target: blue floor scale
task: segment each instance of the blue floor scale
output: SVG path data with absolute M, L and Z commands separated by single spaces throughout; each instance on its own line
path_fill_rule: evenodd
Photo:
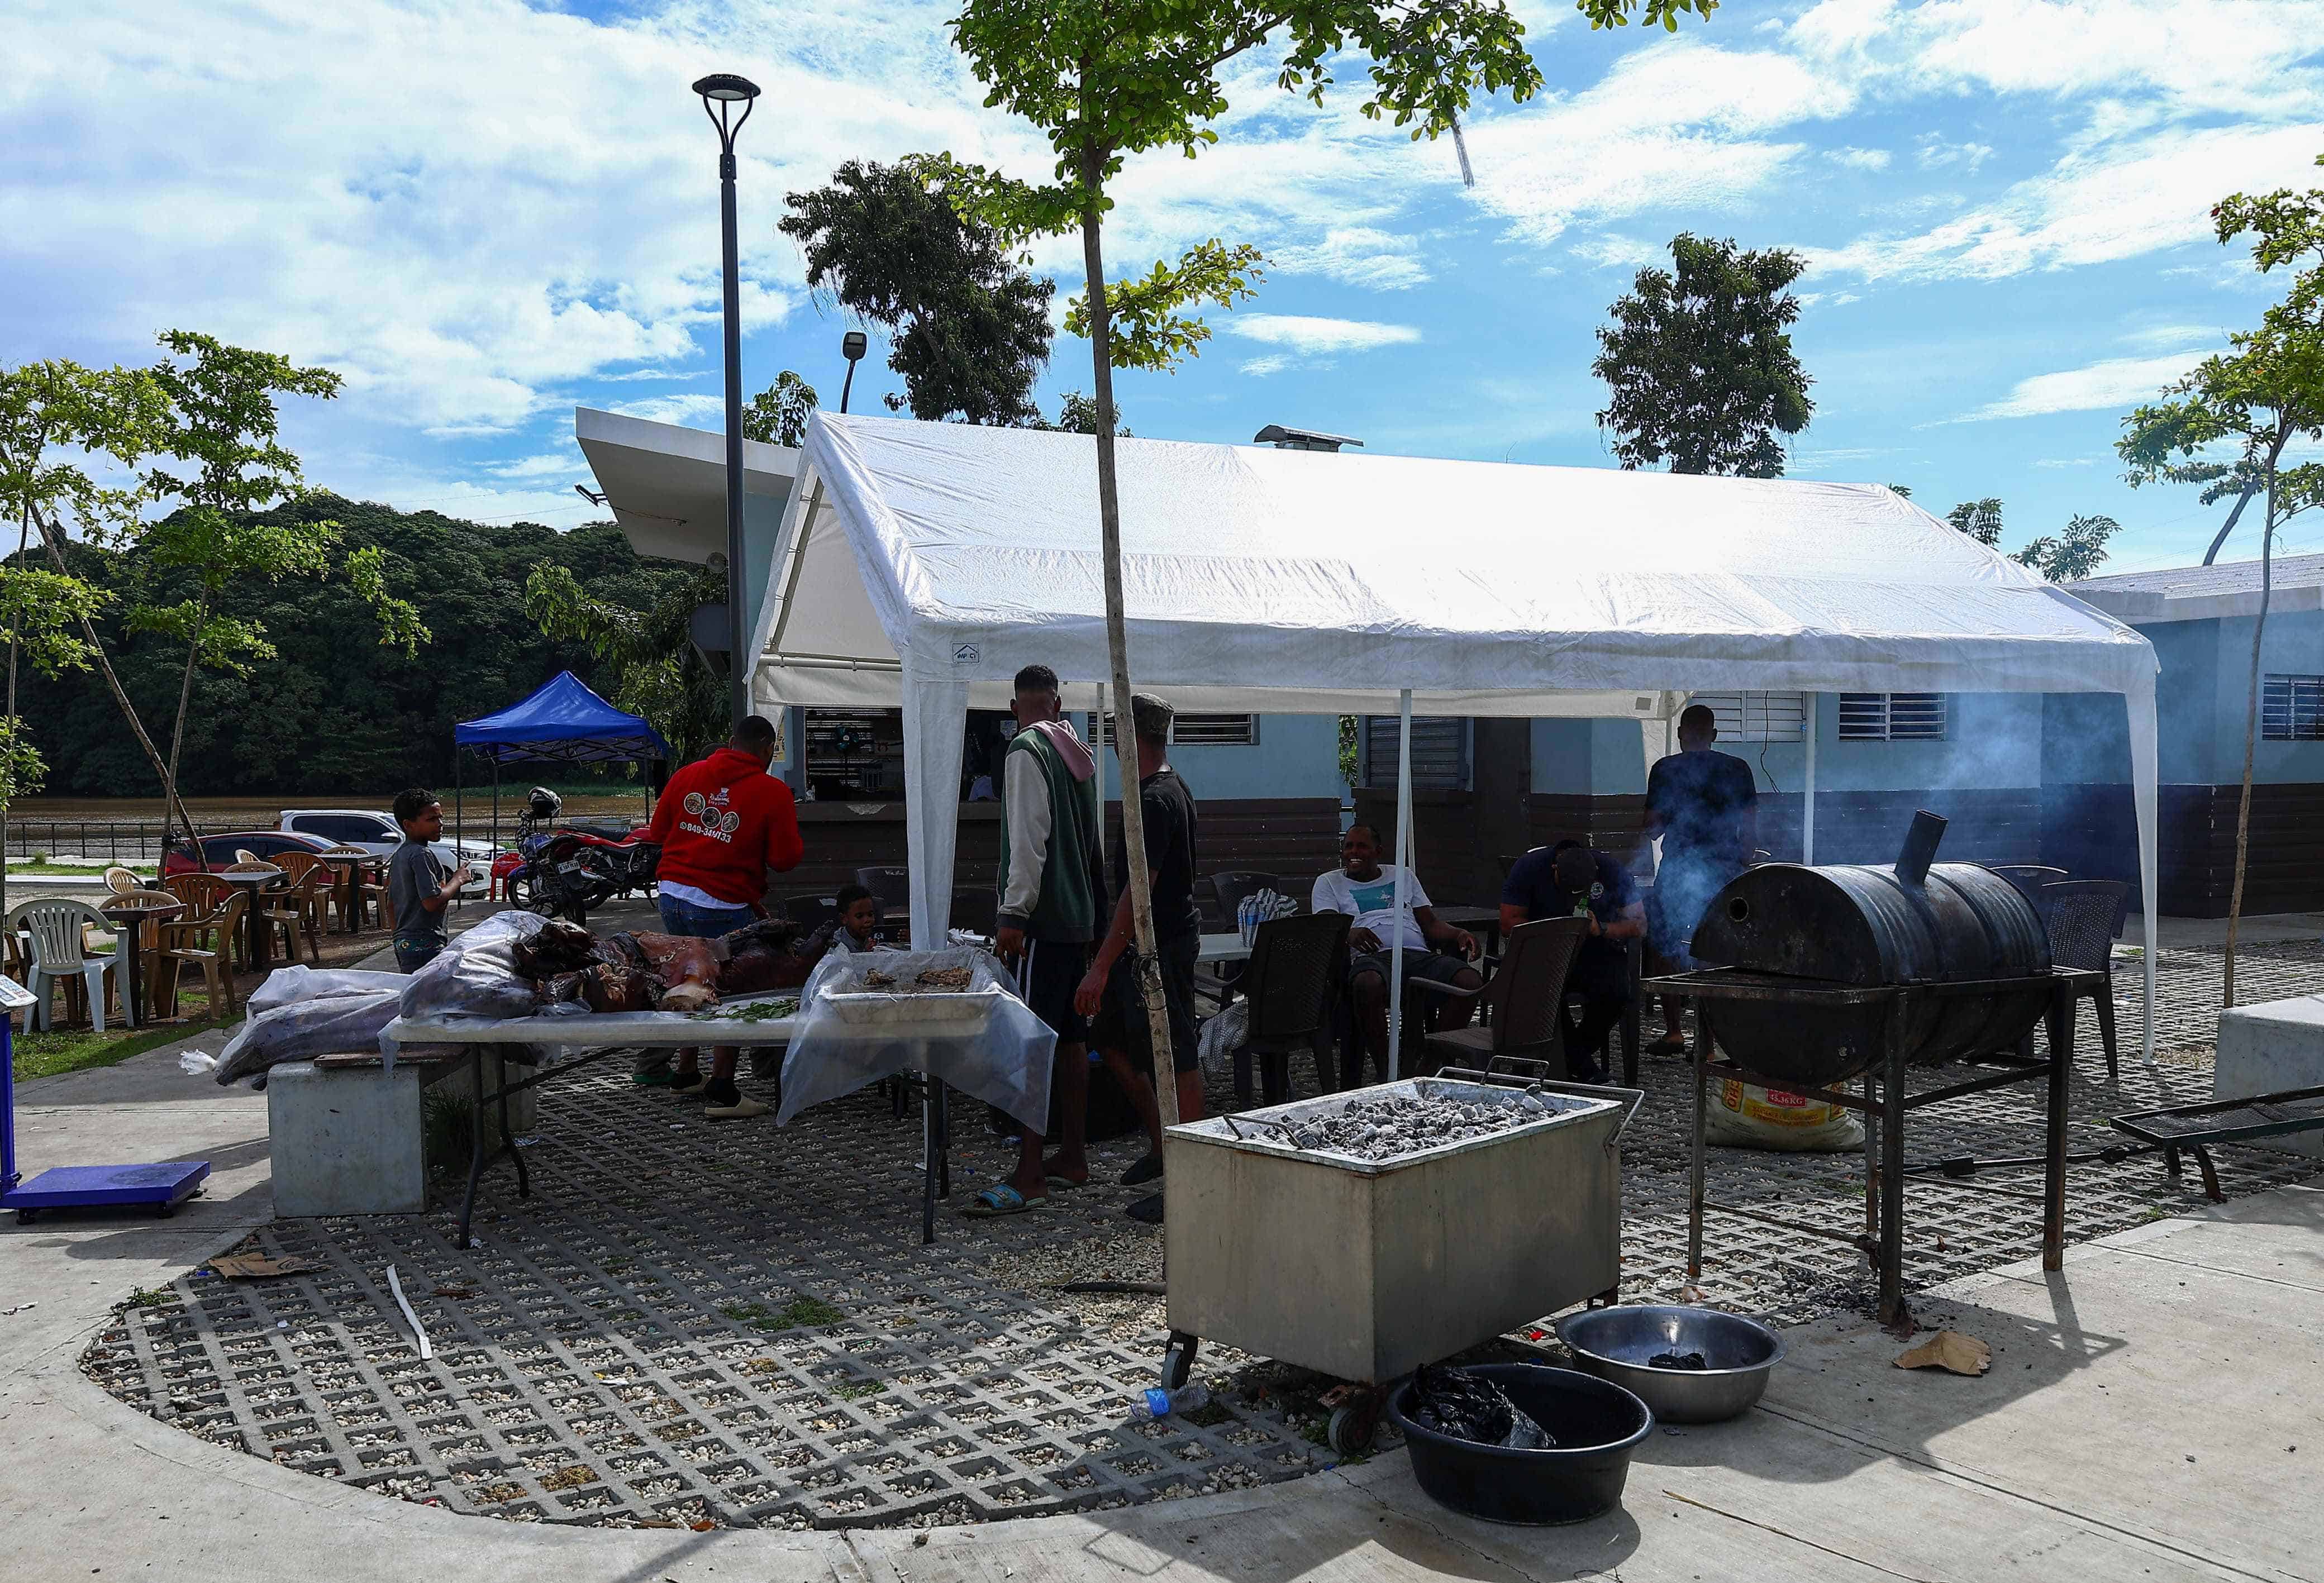
M 9 1014 L 33 1006 L 34 997 L 14 980 L 0 975 L 0 1210 L 14 1210 L 20 1223 L 31 1222 L 41 1210 L 86 1207 L 139 1206 L 163 1216 L 198 1192 L 211 1170 L 208 1161 L 51 1167 L 28 1183 L 21 1183 L 16 1164 L 13 1058 L 13 1020 Z

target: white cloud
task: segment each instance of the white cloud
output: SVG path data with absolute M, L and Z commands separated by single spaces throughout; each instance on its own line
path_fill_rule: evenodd
M 2148 358 L 2106 359 L 2080 368 L 2037 375 L 2019 382 L 2007 397 L 1976 410 L 1953 421 L 2022 418 L 2066 411 L 2131 407 L 2155 397 L 2166 384 L 2180 377 L 2201 359 L 2199 353 L 2185 352 Z
M 1367 351 L 1385 345 L 1419 342 L 1423 337 L 1418 328 L 1400 325 L 1326 318 L 1240 312 L 1218 321 L 1221 327 L 1232 334 L 1264 344 L 1286 346 L 1303 356 Z
M 685 423 L 717 417 L 723 421 L 724 400 L 723 392 L 680 393 L 613 403 L 608 410 L 621 414 L 666 423 Z
M 1250 377 L 1266 377 L 1281 372 L 1294 365 L 1294 358 L 1283 355 L 1269 355 L 1246 361 L 1240 365 L 1239 373 Z
M 2066 155 L 2049 174 L 2016 183 L 1997 200 L 1914 235 L 1868 235 L 1839 249 L 1807 250 L 1816 269 L 1850 272 L 1868 277 L 1998 279 L 2029 271 L 2105 262 L 2206 239 L 2212 234 L 2209 210 L 2228 187 L 2264 190 L 2280 185 L 2310 185 L 2316 173 L 2313 161 L 2324 136 L 2315 126 L 2236 126 L 2168 131 L 2105 153 Z
M 1892 153 L 1888 150 L 1848 146 L 1823 151 L 1822 158 L 1847 169 L 1868 171 L 1886 170 L 1892 161 Z
M 2066 458 L 2038 458 L 2033 464 L 2035 467 L 2047 470 L 2057 470 L 2092 466 L 2097 465 L 2097 459 L 2089 457 L 2070 457 Z
M 493 476 L 507 479 L 520 479 L 571 475 L 577 478 L 587 471 L 587 464 L 576 447 L 569 446 L 558 451 L 493 464 L 486 469 Z
M 1960 165 L 1968 174 L 1974 174 L 1995 152 L 1990 145 L 1971 142 L 1950 143 L 1939 133 L 1932 133 L 1920 137 L 1915 153 L 1915 163 L 1924 170 Z
M 2227 331 L 2224 327 L 2185 324 L 2170 324 L 2126 332 L 2119 338 L 2123 344 L 2151 350 L 2174 349 L 2200 345 L 2216 349 L 2223 349 Z
M 1369 226 L 1344 226 L 1330 229 L 1314 244 L 1277 246 L 1269 252 L 1270 263 L 1287 273 L 1320 273 L 1342 282 L 1380 290 L 1405 290 L 1425 283 L 1432 277 L 1423 259 L 1423 238 Z
M 1610 232 L 1574 243 L 1569 252 L 1597 267 L 1635 269 L 1642 266 L 1668 264 L 1668 248 L 1638 239 Z

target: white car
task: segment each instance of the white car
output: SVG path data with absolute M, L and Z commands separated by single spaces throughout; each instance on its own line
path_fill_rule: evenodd
M 383 812 L 349 809 L 290 809 L 282 811 L 278 827 L 283 831 L 311 836 L 336 844 L 359 848 L 380 856 L 389 856 L 403 842 L 402 832 L 391 815 Z M 488 842 L 468 839 L 456 843 L 445 839 L 430 843 L 430 850 L 438 861 L 450 868 L 464 861 L 468 877 L 461 893 L 464 897 L 482 897 L 489 890 L 493 848 Z

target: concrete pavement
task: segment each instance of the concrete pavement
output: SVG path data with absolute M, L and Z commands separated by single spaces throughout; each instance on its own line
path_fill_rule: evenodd
M 2015 1569 L 2042 1579 L 2324 1579 L 2324 1505 L 2312 1498 L 2324 1432 L 2324 1190 L 2311 1184 L 2245 1199 L 2196 1219 L 2165 1220 L 2075 1249 L 2061 1275 L 2013 1267 L 1923 1308 L 1994 1346 L 1994 1369 L 1981 1380 L 1894 1369 L 1898 1342 L 1854 1321 L 1802 1326 L 1763 1407 L 1736 1423 L 1655 1434 L 1635 1463 L 1623 1511 L 1572 1530 L 1501 1529 L 1454 1517 L 1418 1493 L 1402 1453 L 1248 1493 L 1028 1522 L 912 1532 L 613 1532 L 510 1524 L 399 1503 L 216 1448 L 131 1411 L 84 1378 L 75 1361 L 115 1302 L 228 1246 L 270 1214 L 263 1097 L 181 1076 L 163 1050 L 108 1069 L 25 1084 L 20 1118 L 23 1164 L 197 1155 L 214 1161 L 210 1192 L 166 1220 L 86 1214 L 0 1229 L 0 1525 L 13 1583 L 137 1576 L 264 1580 L 558 1578 L 622 1583 L 665 1578 L 987 1580 L 1397 1578 L 1860 1579 L 1982 1580 Z

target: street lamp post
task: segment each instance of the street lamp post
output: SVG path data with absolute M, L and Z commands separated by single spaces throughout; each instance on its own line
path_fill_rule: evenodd
M 853 379 L 857 362 L 865 354 L 868 347 L 868 337 L 863 331 L 848 331 L 843 336 L 843 355 L 847 364 L 847 373 L 844 383 L 839 410 L 842 414 L 846 413 Z
M 749 116 L 760 88 L 743 77 L 724 73 L 708 75 L 692 84 L 722 142 L 720 162 L 724 283 L 724 336 L 725 393 L 727 628 L 731 723 L 737 731 L 751 711 L 744 629 L 743 482 L 738 242 L 734 137 Z

